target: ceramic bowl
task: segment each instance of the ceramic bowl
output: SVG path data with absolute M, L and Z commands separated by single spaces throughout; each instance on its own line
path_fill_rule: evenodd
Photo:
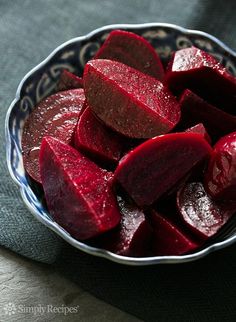
M 133 265 L 147 265 L 165 263 L 179 263 L 196 260 L 208 254 L 214 250 L 220 249 L 229 245 L 236 241 L 236 219 L 227 224 L 218 236 L 202 248 L 191 254 L 179 256 L 160 256 L 140 258 L 126 257 L 117 255 L 105 250 L 92 247 L 75 239 L 65 230 L 54 221 L 46 210 L 42 200 L 42 191 L 35 186 L 25 172 L 22 161 L 21 142 L 22 131 L 26 118 L 38 102 L 53 92 L 62 70 L 65 69 L 82 76 L 84 64 L 95 54 L 111 30 L 118 29 L 122 29 L 134 32 L 142 36 L 148 40 L 159 54 L 164 64 L 168 61 L 172 52 L 182 48 L 194 45 L 214 55 L 232 74 L 236 75 L 236 53 L 229 48 L 216 38 L 204 32 L 193 30 L 187 30 L 178 26 L 161 23 L 147 23 L 149 24 L 129 25 L 112 25 L 103 27 L 93 31 L 87 35 L 75 38 L 68 41 L 56 48 L 47 58 L 34 68 L 22 79 L 17 90 L 15 99 L 10 106 L 6 118 L 6 148 L 7 162 L 10 174 L 15 183 L 19 186 L 22 198 L 26 206 L 37 219 L 64 239 L 73 246 L 89 254 L 106 258 L 110 260 L 124 264 Z

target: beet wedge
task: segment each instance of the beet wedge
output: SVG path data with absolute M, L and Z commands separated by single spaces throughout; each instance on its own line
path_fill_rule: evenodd
M 161 61 L 158 55 L 155 50 L 146 39 L 134 33 L 120 30 L 113 30 L 109 35 L 102 46 L 96 54 L 94 58 L 97 59 L 107 59 L 120 62 L 125 64 L 162 81 L 164 77 L 164 69 Z
M 162 83 L 155 79 L 136 70 L 121 63 L 108 60 L 97 60 L 88 61 L 85 67 L 84 72 L 84 85 L 86 98 L 90 107 L 97 116 L 100 119 L 109 127 L 122 134 L 128 137 L 135 138 L 149 138 L 161 134 L 169 132 L 177 123 L 180 117 L 180 107 L 173 95 L 164 87 Z
M 153 210 L 151 213 L 151 218 L 153 225 L 153 244 L 152 248 L 154 255 L 159 256 L 163 256 L 180 255 L 192 252 L 193 251 L 200 246 L 201 243 L 196 243 L 198 242 L 192 240 L 186 235 L 174 224 L 168 219 L 164 217 L 155 211 Z
M 118 162 L 121 157 L 123 148 L 122 139 L 117 133 L 115 133 L 104 125 L 94 116 L 89 107 L 87 107 L 79 119 L 75 133 L 74 140 L 75 147 L 87 153 L 96 159 L 104 162 L 111 163 Z
M 114 175 L 114 180 L 120 183 L 133 200 L 140 206 L 149 206 L 174 187 L 176 183 L 180 182 L 196 165 L 211 154 L 212 149 L 205 139 L 200 134 L 192 133 L 172 133 L 153 138 L 140 145 L 121 159 Z
M 205 240 L 217 233 L 222 226 L 229 220 L 236 210 L 236 203 L 220 203 L 213 200 L 206 192 L 202 183 L 198 182 L 193 182 L 191 183 L 187 183 L 177 194 L 177 203 L 180 215 L 186 225 L 196 236 L 202 240 Z
M 236 128 L 236 117 L 224 112 L 223 111 L 208 103 L 192 92 L 186 89 L 181 97 L 180 102 L 181 114 L 181 118 L 177 128 L 181 128 L 180 129 L 192 126 L 197 123 L 203 123 L 207 131 L 214 142 L 218 140 L 221 136 L 233 132 Z
M 175 52 L 173 58 L 168 67 L 168 71 L 166 75 L 166 82 L 171 90 L 176 94 L 178 94 L 188 88 L 209 103 L 224 111 L 236 116 L 236 78 L 231 75 L 227 71 L 214 57 L 200 49 L 193 47 L 187 48 Z
M 81 78 L 66 70 L 63 70 L 63 71 L 60 76 L 60 78 L 57 85 L 57 91 L 61 91 L 78 88 L 83 88 L 83 82 L 82 78 Z
M 202 123 L 199 123 L 185 130 L 185 132 L 197 133 L 202 135 L 210 145 L 211 142 L 211 139 L 206 130 L 206 129 Z
M 96 246 L 106 249 L 114 253 L 125 256 L 138 257 L 147 256 L 150 251 L 151 245 L 152 233 L 152 229 L 150 225 L 146 219 L 143 211 L 133 204 L 130 203 L 119 197 L 118 198 L 120 210 L 122 215 L 120 224 L 114 229 L 101 236 L 99 236 L 95 242 Z
M 71 90 L 60 92 L 50 96 L 43 100 L 37 105 L 29 116 L 24 126 L 22 137 L 22 150 L 24 166 L 28 174 L 37 182 L 41 183 L 39 168 L 39 154 L 41 141 L 44 135 L 49 135 L 58 138 L 66 143 L 70 144 L 85 100 L 84 92 L 83 89 L 75 89 Z
M 236 131 L 222 138 L 218 141 L 214 147 L 213 152 L 208 164 L 208 167 L 205 174 L 205 186 L 206 190 L 212 197 L 216 199 L 231 200 L 236 202 Z
M 91 238 L 113 228 L 119 224 L 121 216 L 119 210 L 116 198 L 111 186 L 112 174 L 100 168 L 95 164 L 73 148 L 52 137 L 43 137 L 40 153 L 40 169 L 43 187 L 48 208 L 52 217 L 74 237 L 82 240 Z

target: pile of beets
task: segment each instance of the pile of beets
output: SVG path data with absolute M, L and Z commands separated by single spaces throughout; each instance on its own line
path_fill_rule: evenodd
M 236 211 L 236 131 L 236 79 L 208 53 L 194 47 L 179 50 L 174 53 L 165 71 L 160 59 L 152 46 L 143 38 L 130 32 L 116 30 L 111 32 L 106 40 L 93 59 L 86 64 L 82 78 L 63 70 L 57 88 L 57 92 L 41 101 L 29 116 L 24 127 L 22 139 L 22 149 L 24 166 L 29 176 L 42 185 L 48 209 L 53 218 L 76 239 L 85 240 L 88 244 L 106 249 L 125 256 L 179 255 L 192 252 L 200 247 L 220 230 L 225 223 L 230 220 Z

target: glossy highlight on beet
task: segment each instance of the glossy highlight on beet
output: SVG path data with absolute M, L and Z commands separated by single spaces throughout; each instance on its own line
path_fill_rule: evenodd
M 174 97 L 164 85 L 159 81 L 132 68 L 118 62 L 107 60 L 98 59 L 89 61 L 85 66 L 83 79 L 86 98 L 91 109 L 105 124 L 119 133 L 132 138 L 149 138 L 161 134 L 169 132 L 177 123 L 180 117 L 180 108 L 178 103 Z
M 213 200 L 207 193 L 204 188 L 203 184 L 199 182 L 191 182 L 193 183 L 188 183 L 181 189 L 179 191 L 177 195 L 177 203 L 180 215 L 184 222 L 191 231 L 202 240 L 206 240 L 207 238 L 211 237 L 218 232 L 221 227 L 226 223 L 236 210 L 236 203 L 220 203 Z
M 28 174 L 37 182 L 41 183 L 39 168 L 39 154 L 42 137 L 48 135 L 55 137 L 70 145 L 76 126 L 77 122 L 84 104 L 85 98 L 83 89 L 74 89 L 66 91 L 59 92 L 48 97 L 41 101 L 34 109 L 29 116 L 24 126 L 22 137 L 22 150 L 24 166 Z
M 107 59 L 120 62 L 125 64 L 162 81 L 164 77 L 164 71 L 161 60 L 158 55 L 148 41 L 144 38 L 134 33 L 121 30 L 115 30 L 110 33 L 102 46 L 96 54 L 94 59 Z
M 180 255 L 188 253 L 196 249 L 201 244 L 192 240 L 187 236 L 174 224 L 168 219 L 163 217 L 162 215 L 157 212 L 153 210 L 151 213 L 151 221 L 152 219 L 154 233 L 152 250 L 153 250 L 154 255 L 159 256 Z
M 209 161 L 208 167 L 205 174 L 205 186 L 206 190 L 213 198 L 232 201 L 236 201 L 236 132 L 227 135 L 219 140 L 214 147 L 212 155 Z
M 121 255 L 134 257 L 138 257 L 147 256 L 150 251 L 151 246 L 152 234 L 152 228 L 146 219 L 143 211 L 133 204 L 129 202 L 118 196 L 118 201 L 121 214 L 121 221 L 119 225 L 114 229 L 101 236 L 98 237 L 94 244 L 100 247 L 108 250 L 114 253 Z
M 102 161 L 111 163 L 118 162 L 121 156 L 123 147 L 122 139 L 119 135 L 108 128 L 101 123 L 93 114 L 90 108 L 88 106 L 79 119 L 75 133 L 74 139 L 75 147 L 82 150 L 86 152 L 90 155 Z
M 40 168 L 42 183 L 48 208 L 52 217 L 74 237 L 82 240 L 91 238 L 113 228 L 119 224 L 121 217 L 116 198 L 112 188 L 112 173 L 103 170 L 75 149 L 54 138 L 48 136 L 43 138 L 40 153 Z
M 149 206 L 170 190 L 179 182 L 200 162 L 210 156 L 212 149 L 202 135 L 195 133 L 172 133 L 153 138 L 146 141 L 130 152 L 120 160 L 119 164 L 114 174 L 114 180 L 120 183 L 121 185 L 134 201 L 140 206 Z
M 180 94 L 183 90 L 188 89 L 192 91 L 206 101 L 220 109 L 233 115 L 236 115 L 236 78 L 231 75 L 214 57 L 202 50 L 194 47 L 190 47 L 179 50 L 175 52 L 171 61 L 169 64 L 165 80 L 171 90 L 176 94 Z

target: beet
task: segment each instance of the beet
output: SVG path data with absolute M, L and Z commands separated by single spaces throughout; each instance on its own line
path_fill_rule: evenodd
M 140 206 L 146 206 L 150 205 L 170 190 L 187 175 L 194 166 L 210 155 L 212 149 L 205 139 L 200 134 L 192 133 L 171 133 L 148 140 L 136 148 L 121 159 L 114 175 L 114 180 L 118 181 L 135 202 Z
M 206 129 L 202 123 L 199 123 L 185 130 L 185 132 L 197 133 L 202 135 L 209 144 L 211 143 L 211 139 L 206 130 Z
M 203 123 L 207 131 L 214 142 L 219 139 L 223 135 L 228 134 L 236 129 L 236 117 L 222 111 L 214 106 L 209 104 L 191 91 L 186 90 L 183 94 L 180 100 L 181 114 L 181 118 L 179 123 L 177 127 L 179 128 L 188 127 L 192 126 L 197 123 Z
M 233 115 L 236 115 L 236 78 L 229 74 L 225 68 L 217 62 L 215 58 L 209 54 L 195 47 L 181 49 L 175 53 L 172 60 L 169 64 L 165 82 L 167 83 L 169 87 L 175 94 L 179 94 L 185 89 L 189 89 L 205 100 L 209 103 L 214 105 L 218 108 Z
M 145 218 L 143 211 L 133 204 L 130 203 L 119 197 L 118 198 L 120 209 L 122 216 L 121 221 L 119 226 L 103 235 L 98 238 L 95 242 L 97 246 L 108 250 L 112 252 L 120 255 L 136 257 L 147 256 L 148 252 L 150 251 L 152 235 L 152 229 L 150 225 Z
M 181 216 L 186 225 L 190 228 L 192 232 L 201 239 L 204 240 L 214 235 L 229 219 L 236 210 L 236 204 L 226 203 L 220 203 L 213 200 L 206 192 L 202 183 L 199 182 L 187 183 L 182 189 L 180 189 L 177 195 L 177 203 L 179 210 Z
M 60 92 L 50 96 L 43 100 L 37 105 L 29 116 L 24 126 L 22 137 L 22 151 L 24 166 L 28 174 L 35 180 L 41 184 L 41 180 L 39 170 L 39 153 L 41 141 L 44 135 L 49 135 L 55 137 L 69 144 L 71 143 L 74 131 L 85 100 L 84 92 L 83 89 L 75 89 L 61 92 Z
M 133 138 L 149 138 L 170 131 L 180 119 L 180 108 L 176 100 L 170 92 L 164 87 L 162 83 L 155 79 L 136 70 L 121 63 L 108 60 L 97 60 L 88 61 L 85 67 L 84 72 L 84 85 L 86 97 L 90 106 L 93 111 L 105 124 L 123 135 Z
M 124 31 L 120 30 L 113 30 L 109 35 L 103 45 L 96 54 L 94 58 L 97 59 L 107 59 L 117 61 L 125 64 L 162 81 L 164 77 L 164 70 L 160 59 L 154 48 L 150 44 L 147 40 L 140 36 L 131 32 Z
M 57 91 L 62 91 L 66 90 L 79 88 L 83 88 L 83 79 L 66 70 L 63 70 L 60 76 L 60 78 L 57 85 Z
M 188 253 L 196 249 L 201 244 L 192 240 L 186 235 L 174 224 L 168 219 L 164 217 L 155 211 L 153 210 L 151 213 L 151 218 L 153 225 L 154 234 L 153 241 L 153 245 L 152 250 L 153 248 L 154 255 L 159 256 L 180 255 Z
M 122 150 L 122 138 L 105 126 L 94 116 L 89 107 L 88 106 L 82 114 L 78 122 L 77 127 L 74 138 L 75 147 L 86 152 L 90 155 L 96 158 L 105 162 L 118 162 L 121 156 Z
M 43 138 L 40 151 L 40 167 L 41 177 L 47 205 L 50 213 L 57 223 L 63 227 L 74 237 L 82 240 L 91 238 L 108 230 L 113 228 L 119 224 L 121 217 L 117 203 L 116 197 L 112 189 L 111 183 L 113 175 L 109 172 L 100 168 L 95 164 L 73 148 L 52 137 L 47 136 Z
M 214 147 L 212 155 L 209 161 L 208 168 L 205 174 L 205 186 L 206 190 L 212 197 L 217 199 L 232 200 L 236 202 L 236 131 L 219 140 Z

